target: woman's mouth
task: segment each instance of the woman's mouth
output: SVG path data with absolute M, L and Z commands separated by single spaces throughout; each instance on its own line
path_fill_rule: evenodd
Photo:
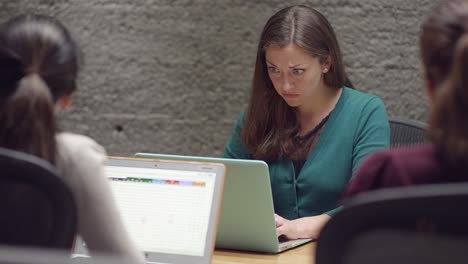
M 296 98 L 300 95 L 299 94 L 289 93 L 285 93 L 282 95 L 286 98 Z

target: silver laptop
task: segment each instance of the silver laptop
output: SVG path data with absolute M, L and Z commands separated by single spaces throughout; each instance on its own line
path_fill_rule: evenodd
M 93 254 L 93 258 L 88 258 L 72 259 L 70 256 L 70 251 L 63 249 L 40 248 L 17 246 L 12 246 L 2 245 L 0 248 L 0 264 L 111 264 L 138 264 L 129 259 L 122 258 L 121 256 L 117 256 L 97 254 Z
M 137 157 L 206 162 L 216 162 L 225 164 L 226 168 L 226 178 L 221 213 L 216 241 L 216 248 L 244 250 L 271 253 L 278 253 L 293 248 L 311 241 L 311 239 L 294 240 L 279 242 L 276 232 L 276 226 L 274 218 L 274 209 L 268 167 L 265 162 L 256 160 L 245 160 L 201 157 L 168 155 L 143 153 L 136 153 Z
M 139 249 L 144 252 L 148 263 L 183 263 L 210 264 L 214 248 L 225 174 L 225 166 L 220 163 L 188 162 L 125 158 L 109 157 L 106 163 L 105 171 L 110 180 L 116 202 L 127 230 Z

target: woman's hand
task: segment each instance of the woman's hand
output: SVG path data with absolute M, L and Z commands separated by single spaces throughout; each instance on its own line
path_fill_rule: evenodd
M 318 238 L 320 231 L 330 218 L 330 216 L 326 214 L 316 216 L 300 218 L 295 220 L 288 220 L 276 214 L 275 215 L 275 219 L 277 230 L 277 237 L 283 236 L 289 239 L 312 238 Z
M 300 237 L 298 227 L 296 222 L 289 220 L 286 219 L 276 214 L 275 215 L 275 219 L 277 234 L 278 237 L 283 236 L 287 237 L 289 239 L 295 239 Z

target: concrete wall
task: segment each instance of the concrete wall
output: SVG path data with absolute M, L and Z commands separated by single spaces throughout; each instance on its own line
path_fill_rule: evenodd
M 58 17 L 68 26 L 84 51 L 86 62 L 80 78 L 80 86 L 75 98 L 73 110 L 61 116 L 63 129 L 92 136 L 113 155 L 129 155 L 141 151 L 177 154 L 217 156 L 221 155 L 237 116 L 246 108 L 259 34 L 267 19 L 278 10 L 292 4 L 307 4 L 316 8 L 327 16 L 337 32 L 350 76 L 357 89 L 377 94 L 384 100 L 390 115 L 422 120 L 427 116 L 427 103 L 424 98 L 419 67 L 417 41 L 420 22 L 434 4 L 435 0 L 317 0 L 313 1 L 179 0 L 0 0 L 0 20 L 3 21 L 15 14 L 30 12 L 50 14 Z

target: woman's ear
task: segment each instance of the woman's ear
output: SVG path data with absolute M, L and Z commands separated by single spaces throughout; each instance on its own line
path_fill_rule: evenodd
M 326 72 L 323 73 L 329 72 L 328 71 L 330 70 L 332 63 L 331 58 L 329 55 L 323 64 L 322 67 L 322 69 L 326 71 Z
M 61 110 L 66 110 L 70 107 L 72 100 L 72 96 L 68 95 L 69 96 L 64 96 L 58 99 L 58 100 L 56 104 Z

